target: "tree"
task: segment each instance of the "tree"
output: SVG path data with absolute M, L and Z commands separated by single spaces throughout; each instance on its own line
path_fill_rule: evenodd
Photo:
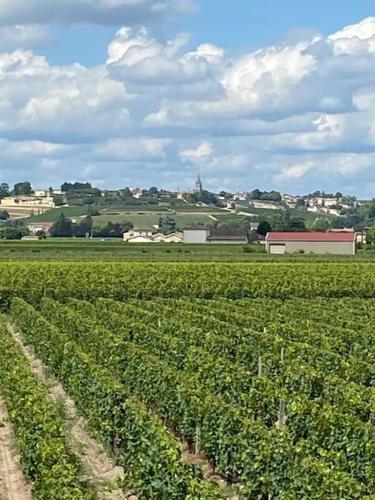
M 97 237 L 108 238 L 113 238 L 122 237 L 123 233 L 127 232 L 135 226 L 129 221 L 122 223 L 114 223 L 108 222 L 107 224 L 99 223 L 95 223 L 93 227 L 93 235 Z
M 326 232 L 330 227 L 330 223 L 328 219 L 326 218 L 320 218 L 315 221 L 313 227 L 314 230 L 322 232 Z
M 53 200 L 55 204 L 56 207 L 59 207 L 64 205 L 65 204 L 64 199 L 65 198 L 61 195 L 53 195 Z
M 77 182 L 73 183 L 75 184 L 66 182 L 61 185 L 61 191 L 63 192 L 78 191 L 92 191 L 93 189 L 91 183 L 83 183 Z
M 367 231 L 366 240 L 367 244 L 370 245 L 374 245 L 375 243 L 375 224 Z
M 11 240 L 21 240 L 23 236 L 23 234 L 22 230 L 17 228 L 18 227 L 7 227 L 1 230 L 0 231 L 0 239 Z
M 177 224 L 175 219 L 171 217 L 160 217 L 159 222 L 159 231 L 164 234 L 169 234 L 175 232 L 177 229 Z
M 14 185 L 14 189 L 13 191 L 15 196 L 27 196 L 32 194 L 32 187 L 30 182 L 22 182 Z
M 256 232 L 261 235 L 266 236 L 267 233 L 272 231 L 272 227 L 270 223 L 268 221 L 264 220 L 260 222 Z
M 203 203 L 209 205 L 219 205 L 219 201 L 215 194 L 205 190 L 201 191 L 203 192 L 197 192 L 193 193 L 189 196 L 189 200 L 193 203 Z
M 372 200 L 372 201 L 368 207 L 367 217 L 370 219 L 374 219 L 375 217 L 375 200 Z
M 306 231 L 306 228 L 304 220 L 301 218 L 293 218 L 291 219 L 290 220 L 288 230 L 297 232 L 300 231 Z
M 8 220 L 9 218 L 9 213 L 6 211 L 0 211 L 0 219 L 1 221 Z
M 79 223 L 74 225 L 73 228 L 73 235 L 77 237 L 84 237 L 87 235 L 91 236 L 92 232 L 93 224 L 93 220 L 91 216 L 88 216 Z
M 262 194 L 260 199 L 266 201 L 280 202 L 282 198 L 280 193 L 276 191 L 272 191 L 270 192 L 265 192 Z
M 9 191 L 10 193 L 9 186 L 7 183 L 1 183 L 0 188 L 0 199 L 5 197 L 9 196 Z
M 258 189 L 254 189 L 250 194 L 250 199 L 255 200 L 260 200 L 261 197 L 263 193 Z
M 153 186 L 148 190 L 148 195 L 153 196 L 158 196 L 158 194 L 159 192 L 157 187 Z
M 302 198 L 298 198 L 296 202 L 296 206 L 297 208 L 301 207 L 305 207 L 305 200 Z
M 73 227 L 71 219 L 65 217 L 64 213 L 62 212 L 59 217 L 57 221 L 55 222 L 50 231 L 51 238 L 52 237 L 69 237 L 73 236 Z

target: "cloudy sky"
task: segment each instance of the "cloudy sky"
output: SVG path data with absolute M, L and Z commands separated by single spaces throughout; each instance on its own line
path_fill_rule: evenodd
M 231 190 L 260 188 L 299 193 L 320 189 L 356 194 L 362 197 L 375 197 L 375 9 L 372 0 L 317 0 L 310 2 L 289 0 L 91 0 L 0 0 L 0 182 L 31 180 L 35 187 L 59 186 L 63 181 L 88 180 L 101 187 L 155 186 L 190 188 L 199 169 L 206 187 L 213 190 Z

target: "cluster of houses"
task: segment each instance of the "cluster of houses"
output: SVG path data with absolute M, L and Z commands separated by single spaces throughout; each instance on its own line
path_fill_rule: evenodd
M 255 233 L 250 233 L 240 228 L 211 228 L 198 226 L 186 228 L 183 232 L 177 232 L 166 235 L 145 229 L 134 229 L 124 234 L 123 238 L 126 243 L 162 243 L 209 244 L 218 244 L 245 245 L 249 243 L 265 244 L 266 250 L 269 254 L 278 255 L 294 253 L 319 254 L 352 255 L 356 254 L 357 244 L 363 241 L 363 235 L 356 233 L 354 229 L 332 230 L 325 232 L 310 232 L 306 231 L 300 232 L 270 232 L 264 237 Z
M 36 194 L 31 196 L 13 196 L 4 198 L 0 200 L 0 209 L 8 212 L 12 218 L 22 218 L 34 215 L 40 215 L 55 207 L 55 203 L 53 197 L 49 196 L 37 196 Z
M 54 195 L 61 194 L 61 190 L 53 190 L 52 192 L 49 190 L 35 190 L 32 194 L 28 195 L 8 196 L 0 200 L 0 209 L 8 212 L 13 219 L 28 217 L 34 215 L 40 215 L 56 207 L 54 199 Z
M 265 238 L 255 233 L 249 234 L 246 229 L 238 228 L 215 228 L 198 225 L 189 227 L 180 232 L 176 232 L 166 235 L 160 233 L 153 229 L 133 229 L 123 234 L 123 239 L 125 243 L 174 243 L 197 244 L 239 244 L 241 245 L 253 242 L 265 243 Z
M 123 234 L 123 238 L 124 242 L 131 243 L 181 243 L 183 240 L 183 234 L 179 232 L 174 232 L 170 234 L 165 235 L 156 231 L 152 229 L 133 229 Z

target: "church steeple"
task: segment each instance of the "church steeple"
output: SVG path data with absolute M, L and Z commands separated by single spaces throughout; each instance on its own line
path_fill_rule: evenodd
M 194 190 L 194 192 L 198 192 L 201 193 L 203 191 L 203 187 L 200 174 L 200 171 L 198 171 L 198 175 Z

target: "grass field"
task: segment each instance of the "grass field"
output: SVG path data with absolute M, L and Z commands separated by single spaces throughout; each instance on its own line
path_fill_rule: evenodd
M 114 261 L 112 260 L 151 261 L 246 261 L 265 250 L 261 247 L 255 246 L 250 248 L 253 253 L 246 253 L 242 245 L 196 245 L 174 244 L 125 244 L 121 239 L 103 240 L 99 239 L 89 240 L 79 238 L 71 239 L 57 238 L 44 241 L 0 241 L 0 260 L 4 261 L 15 260 L 65 260 L 70 261 L 83 260 Z
M 0 261 L 9 261 L 16 260 L 25 261 L 42 260 L 60 261 L 79 261 L 83 260 L 92 261 L 168 261 L 177 262 L 181 261 L 202 262 L 254 262 L 258 261 L 271 262 L 315 262 L 319 261 L 326 262 L 342 261 L 347 262 L 360 261 L 367 261 L 371 262 L 375 260 L 375 252 L 370 250 L 361 250 L 354 256 L 316 255 L 301 254 L 278 256 L 267 255 L 263 246 L 253 245 L 197 245 L 175 244 L 126 244 L 120 239 L 103 240 L 99 238 L 92 240 L 77 238 L 53 238 L 45 240 L 37 241 L 0 241 Z
M 87 207 L 61 207 L 63 208 L 58 208 L 50 210 L 47 212 L 38 216 L 32 216 L 24 220 L 28 223 L 39 222 L 55 222 L 60 216 L 63 212 L 65 216 L 72 218 L 85 216 L 87 213 Z
M 136 207 L 132 206 L 121 206 L 108 208 L 101 210 L 100 215 L 94 217 L 94 221 L 105 223 L 109 222 L 116 223 L 132 222 L 135 227 L 142 228 L 151 228 L 159 223 L 159 218 L 169 216 L 174 218 L 179 228 L 182 229 L 188 225 L 201 223 L 204 224 L 209 224 L 213 222 L 212 218 L 223 213 L 223 210 L 212 209 L 205 207 L 200 207 L 188 206 L 168 208 L 155 206 L 140 206 Z M 34 216 L 24 220 L 28 223 L 37 222 L 55 222 L 63 212 L 66 217 L 75 218 L 84 217 L 87 213 L 87 207 L 65 207 L 57 209 L 51 210 L 39 216 Z

